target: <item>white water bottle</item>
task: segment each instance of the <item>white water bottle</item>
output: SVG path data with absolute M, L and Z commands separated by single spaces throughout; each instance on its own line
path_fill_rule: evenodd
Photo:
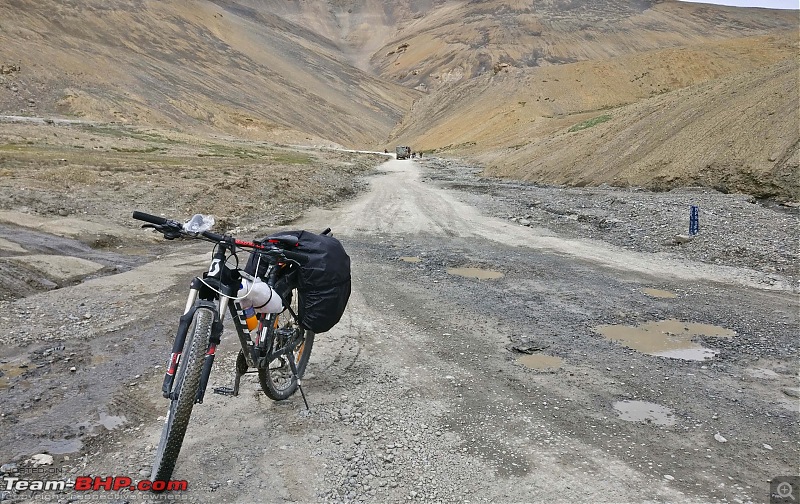
M 237 297 L 247 296 L 240 300 L 240 304 L 244 308 L 252 307 L 257 313 L 280 313 L 284 306 L 279 294 L 272 289 L 264 282 L 256 278 L 254 284 L 245 279 L 241 279 L 241 286 Z

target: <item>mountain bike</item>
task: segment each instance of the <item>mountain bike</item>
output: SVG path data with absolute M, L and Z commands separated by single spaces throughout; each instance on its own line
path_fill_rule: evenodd
M 203 402 L 217 347 L 220 343 L 225 315 L 229 313 L 241 345 L 236 361 L 233 388 L 219 387 L 214 392 L 229 395 L 238 395 L 241 375 L 257 371 L 262 391 L 273 400 L 286 400 L 299 389 L 307 409 L 308 407 L 300 382 L 309 361 L 315 334 L 300 323 L 298 316 L 298 270 L 307 259 L 305 255 L 292 250 L 298 243 L 298 238 L 289 234 L 271 236 L 260 242 L 247 241 L 209 231 L 214 218 L 197 214 L 185 224 L 134 210 L 133 218 L 147 223 L 142 228 L 151 228 L 163 234 L 165 239 L 187 238 L 205 240 L 214 244 L 213 254 L 207 271 L 192 280 L 187 301 L 179 323 L 162 386 L 162 394 L 170 402 L 151 473 L 151 481 L 168 481 L 172 475 L 183 441 L 194 404 Z M 247 296 L 238 297 L 243 279 L 255 283 L 256 276 L 263 277 L 268 286 L 278 292 L 283 302 L 282 312 L 256 315 L 257 324 L 249 323 L 240 301 Z M 240 268 L 238 253 L 248 252 L 252 256 L 244 268 Z

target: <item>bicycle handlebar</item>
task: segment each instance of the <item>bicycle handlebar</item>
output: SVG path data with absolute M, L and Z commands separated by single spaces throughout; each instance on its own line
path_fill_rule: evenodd
M 304 254 L 287 250 L 276 246 L 268 247 L 252 242 L 249 242 L 236 239 L 231 236 L 214 233 L 210 231 L 204 231 L 198 234 L 211 241 L 219 243 L 222 242 L 241 247 L 253 249 L 255 251 L 278 253 L 287 259 L 302 264 L 308 263 L 308 257 Z M 197 235 L 185 232 L 181 223 L 158 216 L 138 211 L 133 211 L 132 217 L 137 220 L 143 221 L 153 225 L 159 231 L 165 234 L 165 238 L 172 239 L 167 233 L 172 233 L 174 238 L 180 234 L 197 237 Z M 330 228 L 327 228 L 322 234 L 326 234 L 330 232 Z M 172 228 L 168 230 L 164 228 Z
M 135 219 L 150 223 L 157 225 L 163 225 L 169 222 L 168 220 L 162 217 L 153 215 L 138 211 L 133 211 L 132 217 Z
M 283 250 L 282 251 L 283 255 L 288 259 L 295 261 L 300 264 L 304 264 L 308 262 L 308 258 L 305 254 Z

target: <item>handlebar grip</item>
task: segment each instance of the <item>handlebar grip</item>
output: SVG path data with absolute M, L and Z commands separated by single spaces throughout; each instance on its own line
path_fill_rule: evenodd
M 153 215 L 138 211 L 134 211 L 132 217 L 135 219 L 151 223 L 157 225 L 162 225 L 167 224 L 168 220 L 162 217 Z

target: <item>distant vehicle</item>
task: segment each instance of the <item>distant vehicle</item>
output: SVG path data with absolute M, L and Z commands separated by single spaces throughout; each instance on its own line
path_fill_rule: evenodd
M 408 146 L 397 146 L 396 149 L 396 159 L 407 159 L 410 157 L 411 153 L 411 148 Z

